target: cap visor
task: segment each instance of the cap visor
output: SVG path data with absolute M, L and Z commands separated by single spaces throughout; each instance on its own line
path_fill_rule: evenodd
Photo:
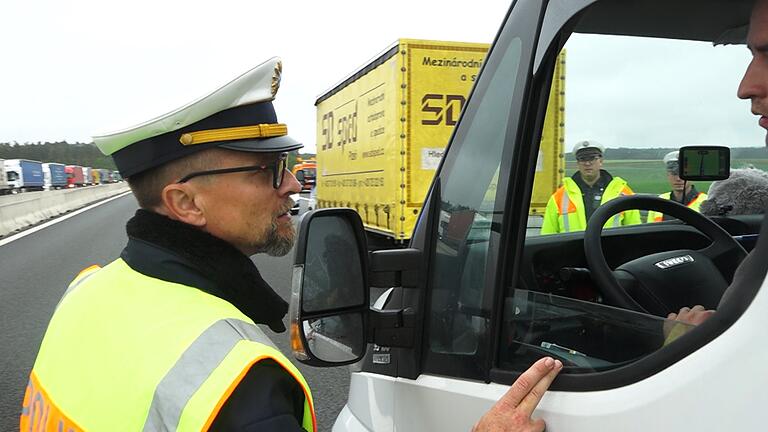
M 272 137 L 274 138 L 257 139 L 243 140 L 224 142 L 216 146 L 221 148 L 238 151 L 257 152 L 287 152 L 300 149 L 304 145 L 288 136 Z
M 590 148 L 586 149 L 581 149 L 574 154 L 577 156 L 602 156 L 602 152 L 601 152 L 597 149 Z

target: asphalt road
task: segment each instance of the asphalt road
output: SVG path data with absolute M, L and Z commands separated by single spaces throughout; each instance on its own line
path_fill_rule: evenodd
M 127 241 L 124 224 L 135 212 L 137 205 L 132 195 L 127 195 L 9 243 L 0 247 L 0 431 L 12 431 L 18 429 L 18 419 L 26 382 L 44 332 L 55 306 L 70 280 L 81 270 L 93 264 L 105 265 L 117 257 Z M 315 368 L 294 362 L 304 375 L 313 392 L 319 429 L 323 431 L 330 430 L 337 415 L 346 401 L 349 383 L 349 371 L 346 367 L 332 368 Z M 258 256 L 253 258 L 264 278 L 287 301 L 290 296 L 290 271 L 293 253 L 280 258 Z M 286 333 L 276 335 L 264 327 L 277 346 L 292 360 Z

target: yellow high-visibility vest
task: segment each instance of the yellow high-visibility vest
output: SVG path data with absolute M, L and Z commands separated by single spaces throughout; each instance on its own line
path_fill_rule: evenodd
M 550 198 L 547 205 L 541 230 L 541 234 L 547 234 L 578 231 L 585 231 L 587 224 L 586 213 L 581 190 L 572 178 L 566 177 L 563 184 Z M 605 189 L 601 199 L 601 205 L 620 196 L 633 195 L 633 191 L 628 186 L 626 181 L 619 177 L 614 177 Z M 637 224 L 641 224 L 641 218 L 638 210 L 629 210 L 618 213 L 605 223 L 605 227 L 612 227 Z
M 21 430 L 72 431 L 143 431 L 165 430 L 198 431 L 208 429 L 225 402 L 252 366 L 261 360 L 271 359 L 284 368 L 302 387 L 305 397 L 302 427 L 311 432 L 316 431 L 316 422 L 310 389 L 299 371 L 273 345 L 260 329 L 234 306 L 226 301 L 197 289 L 147 276 L 133 270 L 121 258 L 101 269 L 97 267 L 86 269 L 72 283 L 57 307 L 45 335 L 26 390 L 20 423 Z
M 691 201 L 686 204 L 687 207 L 697 212 L 700 212 L 701 203 L 707 199 L 707 193 L 699 192 Z M 649 211 L 647 217 L 647 223 L 659 222 L 663 221 L 663 213 L 658 212 L 654 211 Z M 659 195 L 660 198 L 667 199 L 671 199 L 671 192 L 667 192 Z

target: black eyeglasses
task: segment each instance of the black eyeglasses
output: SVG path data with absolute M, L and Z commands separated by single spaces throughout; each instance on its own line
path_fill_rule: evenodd
M 586 155 L 584 156 L 580 156 L 576 157 L 577 162 L 581 162 L 583 163 L 596 161 L 602 157 L 599 155 Z
M 248 166 L 229 168 L 202 171 L 190 173 L 176 182 L 179 183 L 184 183 L 193 178 L 200 176 L 252 171 L 254 172 L 272 170 L 272 178 L 273 188 L 277 189 L 281 186 L 287 166 L 287 153 L 283 153 L 270 165 L 266 165 Z

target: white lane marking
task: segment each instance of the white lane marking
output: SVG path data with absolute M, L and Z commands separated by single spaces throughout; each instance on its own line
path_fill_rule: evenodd
M 57 218 L 9 237 L 5 239 L 0 240 L 0 247 L 11 242 L 19 239 L 55 224 L 63 221 L 106 203 L 132 193 L 130 190 L 123 193 L 88 206 L 73 212 Z

